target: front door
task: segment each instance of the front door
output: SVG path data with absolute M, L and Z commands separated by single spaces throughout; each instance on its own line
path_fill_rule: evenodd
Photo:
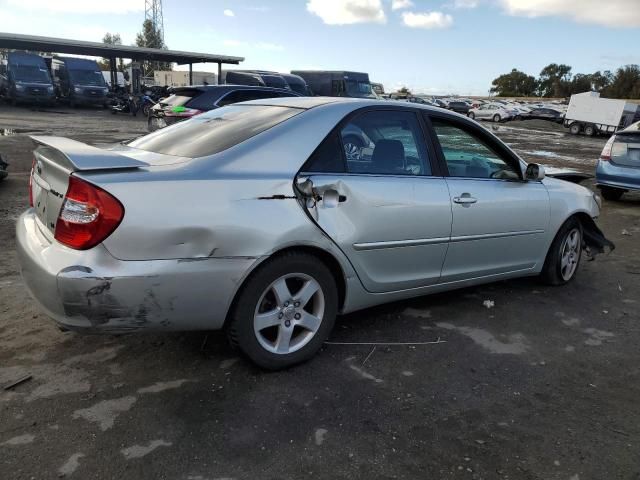
M 442 283 L 533 269 L 540 258 L 544 258 L 545 239 L 549 221 L 549 198 L 545 186 L 540 181 L 523 181 L 519 160 L 481 128 L 466 122 L 459 122 L 433 117 L 432 124 L 449 173 L 447 181 L 451 197 L 453 218 L 451 240 L 442 271 Z
M 414 111 L 386 109 L 382 110 L 366 110 L 353 117 L 340 131 L 328 137 L 305 165 L 298 181 L 310 178 L 317 200 L 307 204 L 310 214 L 325 233 L 330 236 L 350 260 L 367 291 L 379 293 L 427 286 L 438 282 L 451 230 L 451 209 L 448 189 L 444 177 L 433 176 L 432 164 L 424 140 L 421 120 Z M 345 156 L 343 145 L 347 136 L 352 145 L 354 136 L 362 136 L 358 153 Z

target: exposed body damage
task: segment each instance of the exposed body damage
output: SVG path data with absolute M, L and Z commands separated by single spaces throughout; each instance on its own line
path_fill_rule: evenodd
M 310 254 L 329 267 L 339 294 L 337 311 L 345 313 L 382 303 L 475 284 L 540 273 L 547 250 L 559 228 L 572 214 L 584 217 L 585 240 L 591 251 L 600 251 L 606 242 L 591 219 L 599 214 L 594 198 L 585 188 L 550 178 L 528 185 L 538 203 L 531 210 L 537 217 L 501 212 L 513 225 L 498 231 L 501 241 L 491 242 L 493 235 L 462 235 L 455 232 L 448 180 L 437 176 L 404 176 L 393 192 L 373 176 L 353 176 L 347 180 L 330 176 L 300 174 L 300 168 L 341 119 L 361 106 L 359 101 L 303 99 L 291 107 L 307 111 L 223 151 L 206 157 L 189 158 L 158 155 L 121 145 L 104 151 L 77 143 L 40 137 L 36 155 L 41 163 L 34 177 L 42 186 L 36 205 L 21 216 L 17 224 L 18 250 L 25 283 L 46 312 L 65 328 L 92 331 L 175 330 L 215 329 L 224 327 L 231 307 L 243 288 L 265 262 L 293 251 Z M 70 175 L 102 189 L 122 202 L 125 213 L 114 233 L 87 251 L 67 248 L 54 239 L 56 217 L 64 200 L 55 194 L 66 191 Z M 506 251 L 511 255 L 511 264 L 489 265 L 481 275 L 467 275 L 459 266 L 480 256 L 495 260 Z M 487 244 L 481 255 L 465 258 L 464 240 L 472 247 Z M 518 199 L 514 184 L 505 184 L 511 197 Z M 183 123 L 151 135 L 165 135 Z M 453 251 L 461 251 L 459 258 L 446 257 Z M 379 102 L 381 107 L 389 108 L 390 102 Z

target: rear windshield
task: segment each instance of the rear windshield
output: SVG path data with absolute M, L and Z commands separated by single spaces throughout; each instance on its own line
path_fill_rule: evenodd
M 304 110 L 286 107 L 257 105 L 253 106 L 232 105 L 216 109 L 134 140 L 128 144 L 130 147 L 163 154 L 193 158 L 211 155 L 223 151 L 244 141 L 302 112 Z
M 160 103 L 164 105 L 175 107 L 176 106 L 184 106 L 191 98 L 200 92 L 193 92 L 180 92 L 180 94 L 173 94 L 166 98 L 161 99 Z

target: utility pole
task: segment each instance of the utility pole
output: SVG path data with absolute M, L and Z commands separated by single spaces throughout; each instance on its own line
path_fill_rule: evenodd
M 145 0 L 145 21 L 150 20 L 161 41 L 161 42 L 164 47 L 164 34 L 163 15 L 162 0 Z M 150 62 L 147 64 L 151 67 L 148 71 L 144 71 L 144 75 L 153 77 L 154 71 L 160 68 L 159 62 Z

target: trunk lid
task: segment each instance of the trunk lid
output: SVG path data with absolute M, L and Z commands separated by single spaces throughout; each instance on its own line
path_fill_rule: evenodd
M 612 146 L 611 155 L 611 162 L 617 165 L 636 168 L 640 168 L 640 133 L 624 132 L 624 131 L 616 134 L 615 140 Z
M 58 137 L 31 137 L 37 144 L 31 176 L 31 191 L 33 206 L 43 232 L 48 232 L 53 236 L 57 220 L 68 188 L 69 178 L 74 172 L 97 170 L 120 170 L 133 169 L 150 166 L 148 163 L 123 155 L 115 151 L 105 150 L 72 140 Z

